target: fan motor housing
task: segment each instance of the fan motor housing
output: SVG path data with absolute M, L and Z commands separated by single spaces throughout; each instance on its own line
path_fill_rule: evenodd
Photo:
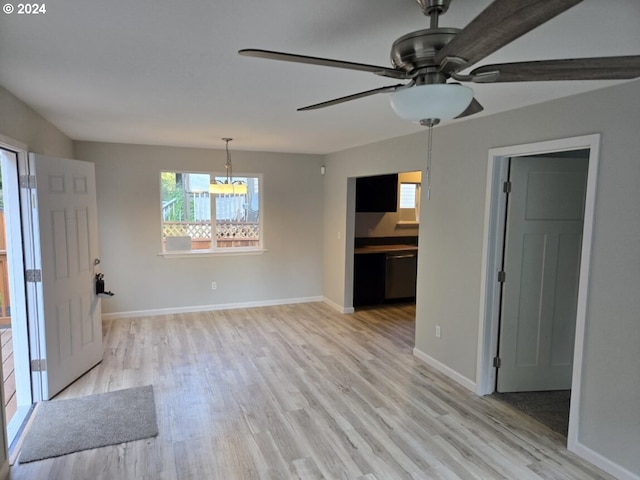
M 391 62 L 394 67 L 409 73 L 421 68 L 437 66 L 434 59 L 438 51 L 453 39 L 460 31 L 460 29 L 452 28 L 432 28 L 412 32 L 401 37 L 394 41 L 391 51 Z

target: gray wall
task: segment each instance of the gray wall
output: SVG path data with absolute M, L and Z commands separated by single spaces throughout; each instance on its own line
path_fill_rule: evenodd
M 419 252 L 416 348 L 468 379 L 475 382 L 480 296 L 481 266 L 488 150 L 492 148 L 595 133 L 602 133 L 590 286 L 586 324 L 579 442 L 632 472 L 640 474 L 640 294 L 640 136 L 637 129 L 640 124 L 640 80 L 630 83 L 501 114 L 441 126 L 434 129 L 432 193 L 431 202 L 423 198 Z M 403 168 L 420 168 L 424 159 L 424 132 L 329 155 L 326 164 L 330 179 L 325 185 L 325 264 L 324 291 L 330 302 L 349 307 L 351 300 L 346 294 L 351 271 L 348 240 L 337 240 L 336 231 L 349 228 L 347 177 L 397 170 L 390 159 L 404 159 Z M 442 325 L 442 339 L 437 339 L 434 334 L 436 324 Z
M 326 176 L 324 186 L 324 263 L 323 294 L 328 301 L 338 307 L 347 309 L 352 306 L 353 241 L 355 233 L 355 177 L 410 171 L 421 171 L 424 179 L 424 142 L 426 137 L 419 134 L 392 139 L 363 146 L 328 155 L 326 159 Z M 425 224 L 421 222 L 420 232 L 424 231 Z
M 274 302 L 322 296 L 322 208 L 323 180 L 320 170 L 323 160 L 321 156 L 231 151 L 235 173 L 263 173 L 264 245 L 269 251 L 262 255 L 216 256 L 188 258 L 165 258 L 161 256 L 159 173 L 164 170 L 205 171 L 223 171 L 225 150 L 216 150 L 79 142 L 75 145 L 77 159 L 95 162 L 101 258 L 106 287 L 117 295 L 102 302 L 103 313 L 115 313 L 237 304 Z M 211 291 L 211 281 L 217 281 L 217 290 Z
M 0 134 L 4 135 L 20 142 L 28 145 L 30 152 L 66 158 L 73 158 L 73 142 L 63 133 L 7 90 L 0 86 Z

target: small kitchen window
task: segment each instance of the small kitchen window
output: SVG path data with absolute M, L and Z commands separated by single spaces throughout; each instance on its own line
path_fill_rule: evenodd
M 253 253 L 263 252 L 262 225 L 261 175 L 250 175 L 244 174 L 234 175 L 234 183 L 228 185 L 227 190 L 217 189 L 224 193 L 210 193 L 209 188 L 212 178 L 219 184 L 224 184 L 226 179 L 225 174 L 216 174 L 189 172 L 161 172 L 160 184 L 161 196 L 161 255 L 170 256 L 178 256 L 188 254 Z
M 419 210 L 420 200 L 421 184 L 416 182 L 403 182 L 401 181 L 399 185 L 398 208 L 399 217 L 398 221 L 398 225 L 417 225 L 419 222 Z

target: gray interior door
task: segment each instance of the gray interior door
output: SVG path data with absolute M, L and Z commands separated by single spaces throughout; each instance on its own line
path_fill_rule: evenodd
M 500 366 L 497 376 L 497 391 L 504 392 L 570 389 L 575 335 L 576 311 L 588 162 L 588 158 L 552 158 L 546 157 L 512 157 L 510 168 L 511 191 L 509 195 L 505 239 L 504 280 L 502 302 L 499 346 Z

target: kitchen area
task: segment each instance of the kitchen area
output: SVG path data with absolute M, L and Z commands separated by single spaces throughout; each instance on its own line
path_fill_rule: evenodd
M 421 171 L 356 178 L 356 208 L 355 219 L 353 304 L 355 308 L 372 306 L 395 302 L 415 302 L 419 229 L 419 211 L 421 187 Z

